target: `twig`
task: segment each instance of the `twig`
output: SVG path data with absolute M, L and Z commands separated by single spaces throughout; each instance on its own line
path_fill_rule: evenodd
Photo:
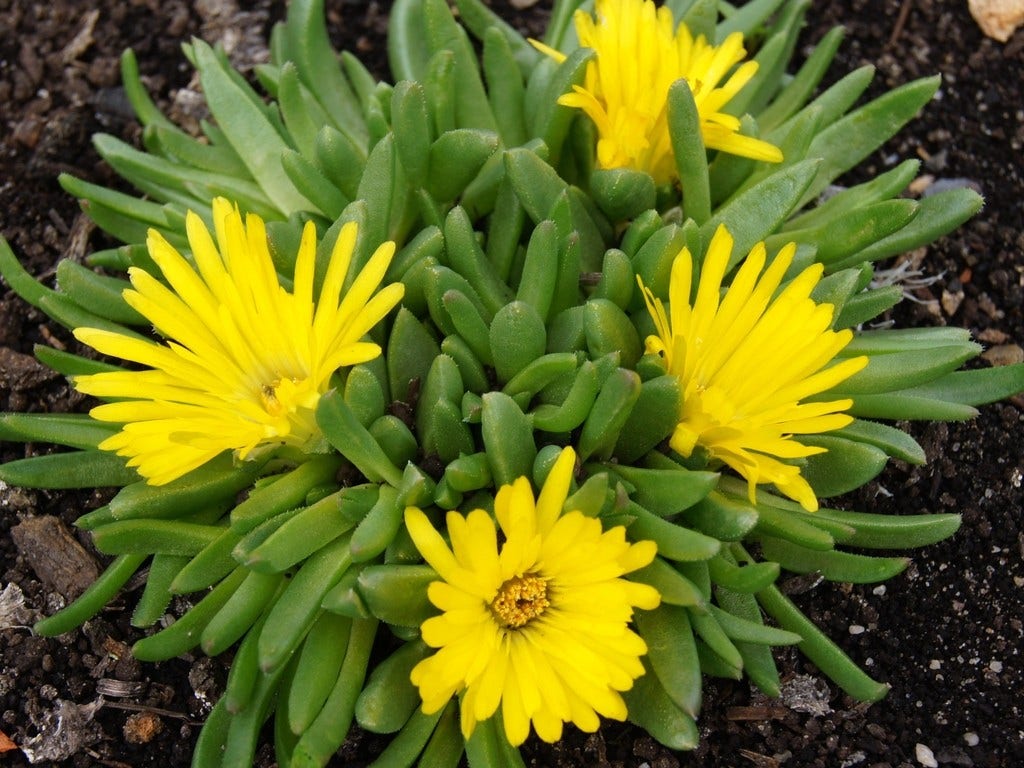
M 118 702 L 104 701 L 104 707 L 113 708 L 131 711 L 150 712 L 167 717 L 182 720 L 191 725 L 199 725 L 203 722 L 191 719 L 187 714 L 145 705 L 131 703 L 129 702 Z
M 894 47 L 898 40 L 908 19 L 911 8 L 913 4 L 913 0 L 903 0 L 897 19 L 886 47 L 890 48 Z

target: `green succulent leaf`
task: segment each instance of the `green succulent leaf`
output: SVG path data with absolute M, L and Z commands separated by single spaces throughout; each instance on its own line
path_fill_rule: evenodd
M 260 543 L 244 552 L 243 564 L 258 572 L 281 573 L 302 562 L 322 547 L 353 528 L 354 524 L 341 505 L 343 491 L 339 491 L 303 508 L 297 510 L 266 536 Z
M 654 677 L 674 704 L 690 717 L 696 717 L 700 709 L 702 697 L 702 689 L 699 664 L 687 608 L 668 604 L 663 604 L 652 611 L 638 611 L 635 616 L 637 627 L 648 647 L 647 659 L 654 673 Z
M 835 56 L 844 35 L 843 27 L 833 27 L 816 45 L 814 50 L 791 80 L 756 117 L 763 130 L 769 131 L 796 113 L 807 101 L 817 87 Z M 736 16 L 740 16 L 749 9 L 765 3 L 749 3 L 720 26 L 719 35 L 723 25 L 732 23 Z
M 450 51 L 453 57 L 452 64 L 456 125 L 461 128 L 479 128 L 492 131 L 497 128 L 481 78 L 476 55 L 464 29 L 457 24 L 445 0 L 423 0 L 423 26 L 419 33 L 425 35 L 429 48 L 435 52 L 443 50 Z
M 708 560 L 709 574 L 713 583 L 734 592 L 745 594 L 753 594 L 763 589 L 776 581 L 780 571 L 778 563 L 770 562 L 753 563 L 740 567 L 731 562 L 731 558 L 720 555 Z M 744 636 L 736 639 L 745 640 Z
M 743 660 L 743 672 L 766 695 L 777 697 L 780 693 L 780 676 L 769 645 L 744 642 L 738 639 L 733 641 Z M 716 587 L 715 596 L 720 607 L 731 615 L 752 623 L 764 626 L 762 612 L 754 595 L 738 593 L 720 586 Z
M 707 535 L 724 542 L 741 540 L 759 521 L 759 510 L 745 500 L 725 495 L 712 489 L 707 495 L 685 511 L 683 518 L 689 526 Z
M 819 205 L 790 219 L 783 224 L 780 231 L 784 232 L 805 229 L 819 229 L 830 223 L 840 223 L 844 215 L 852 211 L 895 197 L 908 186 L 916 176 L 921 162 L 913 158 L 904 161 L 891 170 L 861 184 L 841 190 Z
M 404 726 L 420 702 L 419 693 L 409 680 L 412 668 L 431 653 L 432 649 L 419 639 L 404 644 L 387 658 L 375 666 L 356 702 L 355 716 L 360 726 L 373 733 L 395 733 Z
M 287 693 L 287 710 L 289 729 L 295 734 L 301 734 L 308 729 L 325 704 L 339 676 L 353 626 L 353 619 L 325 612 L 321 614 L 310 630 L 298 654 L 294 672 Z
M 635 540 L 649 539 L 656 542 L 659 552 L 664 558 L 679 562 L 703 561 L 715 556 L 721 547 L 721 542 L 711 537 L 661 518 L 632 501 L 627 507 L 626 512 L 635 518 L 629 527 L 630 537 Z
M 389 624 L 401 627 L 418 627 L 430 616 L 436 615 L 437 611 L 427 598 L 427 586 L 438 579 L 436 572 L 428 565 L 411 565 L 385 564 L 365 566 L 358 579 L 358 590 L 372 614 Z
M 271 609 L 258 641 L 259 664 L 262 671 L 269 673 L 279 669 L 286 663 L 318 616 L 322 599 L 337 582 L 352 563 L 348 537 L 344 536 L 324 546 L 302 564 L 285 587 Z
M 875 242 L 857 253 L 830 265 L 833 270 L 850 266 L 850 262 L 875 261 L 912 250 L 935 240 L 958 227 L 978 212 L 984 204 L 983 198 L 971 188 L 950 189 L 919 200 L 917 214 L 910 222 L 890 235 Z
M 401 481 L 401 473 L 393 464 L 373 437 L 360 423 L 337 390 L 332 390 L 321 398 L 317 408 L 317 421 L 326 438 L 344 457 L 355 465 L 365 477 L 375 482 L 383 480 L 393 487 L 398 487 Z
M 11 461 L 0 466 L 0 479 L 7 484 L 27 488 L 76 488 L 121 487 L 136 482 L 139 478 L 134 469 L 126 466 L 123 458 L 109 452 L 88 449 L 86 450 L 37 456 Z
M 801 636 L 803 640 L 799 645 L 802 652 L 850 695 L 861 701 L 878 701 L 887 694 L 890 686 L 873 680 L 865 673 L 837 646 L 822 633 L 798 608 L 775 587 L 770 587 L 758 594 L 758 600 L 767 612 L 785 629 Z
M 761 540 L 763 558 L 777 562 L 784 568 L 797 573 L 820 572 L 825 578 L 834 581 L 857 583 L 874 583 L 888 579 L 904 570 L 910 561 L 906 558 L 868 556 L 834 550 L 830 551 L 814 551 L 786 541 L 764 536 Z
M 224 63 L 207 44 L 197 40 L 192 47 L 209 107 L 232 147 L 241 158 L 262 190 L 282 214 L 309 209 L 310 204 L 295 188 L 288 178 L 281 163 L 281 154 L 288 146 L 277 128 L 268 118 L 265 110 L 255 104 L 252 95 L 241 90 L 236 78 L 231 76 Z M 259 147 L 260 152 L 247 151 L 253 147 Z
M 492 477 L 499 486 L 513 483 L 518 477 L 530 475 L 537 451 L 530 419 L 509 396 L 499 392 L 490 392 L 483 395 L 481 425 L 484 448 L 490 464 Z
M 492 717 L 478 723 L 470 737 L 465 742 L 465 753 L 470 768 L 525 768 L 525 764 L 518 749 L 510 744 L 504 730 L 502 717 Z
M 875 446 L 891 457 L 917 465 L 923 465 L 927 458 L 923 448 L 909 435 L 900 429 L 876 422 L 857 419 L 848 426 L 830 433 L 834 436 Z
M 694 718 L 680 707 L 668 693 L 665 687 L 651 669 L 650 661 L 643 659 L 645 672 L 623 696 L 627 704 L 629 720 L 645 730 L 661 743 L 672 749 L 693 750 L 699 742 L 699 735 Z M 690 663 L 697 663 L 695 659 L 691 659 Z
M 124 554 L 116 558 L 106 569 L 74 602 L 51 616 L 36 622 L 32 630 L 43 637 L 53 637 L 72 630 L 97 614 L 109 602 L 137 571 L 145 559 L 146 555 Z
M 372 619 L 354 620 L 343 663 L 334 685 L 321 711 L 300 737 L 293 752 L 292 768 L 312 768 L 324 766 L 344 741 L 354 718 L 356 702 L 364 682 L 377 628 L 377 621 Z
M 315 456 L 267 485 L 252 492 L 245 501 L 235 507 L 231 514 L 231 526 L 234 531 L 241 534 L 247 533 L 260 524 L 278 514 L 295 508 L 303 504 L 311 490 L 333 479 L 341 463 L 338 457 L 329 455 Z
M 154 554 L 151 561 L 144 589 L 132 614 L 132 626 L 142 628 L 151 626 L 164 616 L 172 598 L 171 584 L 182 568 L 189 562 L 190 558 L 185 556 Z
M 815 139 L 809 151 L 810 157 L 821 157 L 823 161 L 814 180 L 809 186 L 800 202 L 801 206 L 821 193 L 830 181 L 862 160 L 896 132 L 932 98 L 940 84 L 940 78 L 935 76 L 921 79 L 892 90 L 834 123 L 825 122 L 826 127 Z
M 700 589 L 696 586 L 667 561 L 660 557 L 656 557 L 649 565 L 632 573 L 630 579 L 645 583 L 657 589 L 663 603 L 680 606 L 697 607 L 702 607 L 706 605 L 706 601 Z
M 507 147 L 521 146 L 528 140 L 524 109 L 525 87 L 521 71 L 508 37 L 496 25 L 486 28 L 482 36 L 483 44 L 482 64 L 487 85 L 488 96 L 502 142 Z
M 637 503 L 657 515 L 667 517 L 689 508 L 701 501 L 714 489 L 719 478 L 717 473 L 687 470 L 682 468 L 674 469 L 654 469 L 629 466 L 625 464 L 607 464 L 607 469 L 630 484 L 636 489 L 632 496 Z
M 330 117 L 335 126 L 346 134 L 358 145 L 365 146 L 367 139 L 367 129 L 362 120 L 356 97 L 350 84 L 346 79 L 339 65 L 328 36 L 323 0 L 298 0 L 290 4 L 281 40 L 286 49 L 284 53 L 287 60 L 295 63 L 296 69 L 304 85 L 315 97 Z
M 273 604 L 274 598 L 285 578 L 279 574 L 265 574 L 250 572 L 231 597 L 203 629 L 201 635 L 201 646 L 204 652 L 211 656 L 221 654 L 255 626 L 268 605 Z
M 801 436 L 803 444 L 824 448 L 826 452 L 807 457 L 802 473 L 812 487 L 819 498 L 827 498 L 851 491 L 862 486 L 878 475 L 884 467 L 888 458 L 885 452 L 871 444 L 849 440 L 829 434 L 825 435 Z
M 0 439 L 7 441 L 55 443 L 85 450 L 97 448 L 100 443 L 111 436 L 118 430 L 118 426 L 97 421 L 88 416 L 79 414 L 46 414 L 4 413 L 0 416 Z
M 67 295 L 77 304 L 86 310 L 115 323 L 131 325 L 148 325 L 149 321 L 130 306 L 123 298 L 123 291 L 131 288 L 131 284 L 124 280 L 100 275 L 69 260 L 62 260 L 57 267 L 57 279 L 60 290 Z
M 820 161 L 813 153 L 811 158 L 776 172 L 760 183 L 732 199 L 700 227 L 701 242 L 707 244 L 719 226 L 725 226 L 734 238 L 733 254 L 729 264 L 730 268 L 748 253 L 753 246 L 773 232 L 797 206 L 800 199 L 817 174 Z

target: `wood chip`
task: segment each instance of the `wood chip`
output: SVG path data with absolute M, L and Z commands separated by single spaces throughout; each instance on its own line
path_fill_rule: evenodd
M 765 755 L 746 749 L 740 749 L 739 754 L 758 768 L 779 768 L 780 764 L 778 760 L 773 757 Z
M 86 214 L 78 214 L 74 221 L 67 242 L 67 246 L 64 254 L 65 258 L 69 259 L 78 263 L 82 262 L 89 249 L 89 239 L 96 226 Z
M 26 519 L 11 529 L 11 536 L 20 553 L 26 560 L 43 583 L 70 601 L 77 597 L 96 580 L 100 572 L 95 560 L 71 534 L 63 522 L 55 516 L 39 516 Z
M 0 753 L 4 753 L 10 751 L 18 749 L 17 744 L 8 737 L 4 732 L 0 731 Z
M 0 387 L 12 391 L 25 391 L 37 387 L 46 382 L 59 378 L 59 374 L 41 363 L 32 356 L 20 353 L 7 347 L 0 347 Z
M 770 706 L 733 706 L 726 709 L 726 718 L 731 721 L 752 721 L 756 722 L 772 720 L 783 719 L 786 715 L 788 710 L 784 707 Z
M 75 61 L 90 48 L 94 41 L 93 32 L 100 15 L 99 9 L 93 9 L 84 15 L 81 27 L 74 37 L 64 48 L 61 52 L 61 60 L 66 64 Z

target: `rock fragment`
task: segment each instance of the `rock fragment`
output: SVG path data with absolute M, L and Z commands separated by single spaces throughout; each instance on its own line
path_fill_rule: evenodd
M 996 367 L 1009 365 L 1024 362 L 1024 350 L 1018 344 L 1004 344 L 991 347 L 983 352 L 981 357 Z
M 932 750 L 927 746 L 918 742 L 915 746 L 915 758 L 919 764 L 927 768 L 938 768 L 938 763 Z
M 1019 0 L 968 0 L 969 11 L 985 35 L 1003 43 L 1007 42 L 1016 30 L 1024 21 L 1024 4 Z

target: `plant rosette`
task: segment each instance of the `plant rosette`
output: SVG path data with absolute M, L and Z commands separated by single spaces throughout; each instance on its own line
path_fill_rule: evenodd
M 140 197 L 61 177 L 98 225 L 125 245 L 89 257 L 107 275 L 64 260 L 54 289 L 35 281 L 0 240 L 0 269 L 9 286 L 107 359 L 39 347 L 37 357 L 99 401 L 88 414 L 3 414 L 3 440 L 56 443 L 72 450 L 5 463 L 0 478 L 11 486 L 118 489 L 107 504 L 77 519 L 112 563 L 81 598 L 35 627 L 43 635 L 66 633 L 100 611 L 138 570 L 149 569 L 132 623 L 153 628 L 175 595 L 192 595 L 193 607 L 133 646 L 141 661 L 236 648 L 225 693 L 212 710 L 194 751 L 196 767 L 251 766 L 261 728 L 270 719 L 280 765 L 325 766 L 354 724 L 394 737 L 374 765 L 522 766 L 518 746 L 531 734 L 556 742 L 567 723 L 591 732 L 606 718 L 631 721 L 674 750 L 696 747 L 703 675 L 748 679 L 770 696 L 780 692 L 773 646 L 794 645 L 852 697 L 873 702 L 887 693 L 774 586 L 783 570 L 840 582 L 875 583 L 903 570 L 907 558 L 869 552 L 926 546 L 956 532 L 958 515 L 889 516 L 836 508 L 829 500 L 870 482 L 891 458 L 922 464 L 926 454 L 895 422 L 972 418 L 978 406 L 1024 391 L 1024 365 L 961 370 L 981 349 L 959 328 L 895 329 L 877 322 L 903 295 L 874 271 L 876 262 L 933 241 L 974 214 L 982 200 L 965 188 L 914 201 L 898 197 L 918 172 L 915 160 L 824 198 L 831 184 L 884 143 L 935 94 L 937 77 L 907 84 L 857 107 L 873 73 L 866 67 L 819 88 L 843 34 L 830 31 L 794 73 L 788 70 L 807 4 L 793 0 L 756 0 L 739 7 L 711 2 L 557 1 L 544 40 L 529 42 L 477 0 L 458 0 L 458 22 L 444 0 L 399 0 L 390 11 L 389 53 L 396 84 L 377 81 L 354 56 L 330 48 L 321 1 L 296 0 L 271 37 L 271 62 L 255 70 L 264 97 L 216 49 L 196 39 L 188 48 L 213 118 L 195 138 L 168 122 L 143 90 L 131 51 L 121 59 L 125 89 L 143 127 L 143 150 L 98 134 L 95 146 Z

